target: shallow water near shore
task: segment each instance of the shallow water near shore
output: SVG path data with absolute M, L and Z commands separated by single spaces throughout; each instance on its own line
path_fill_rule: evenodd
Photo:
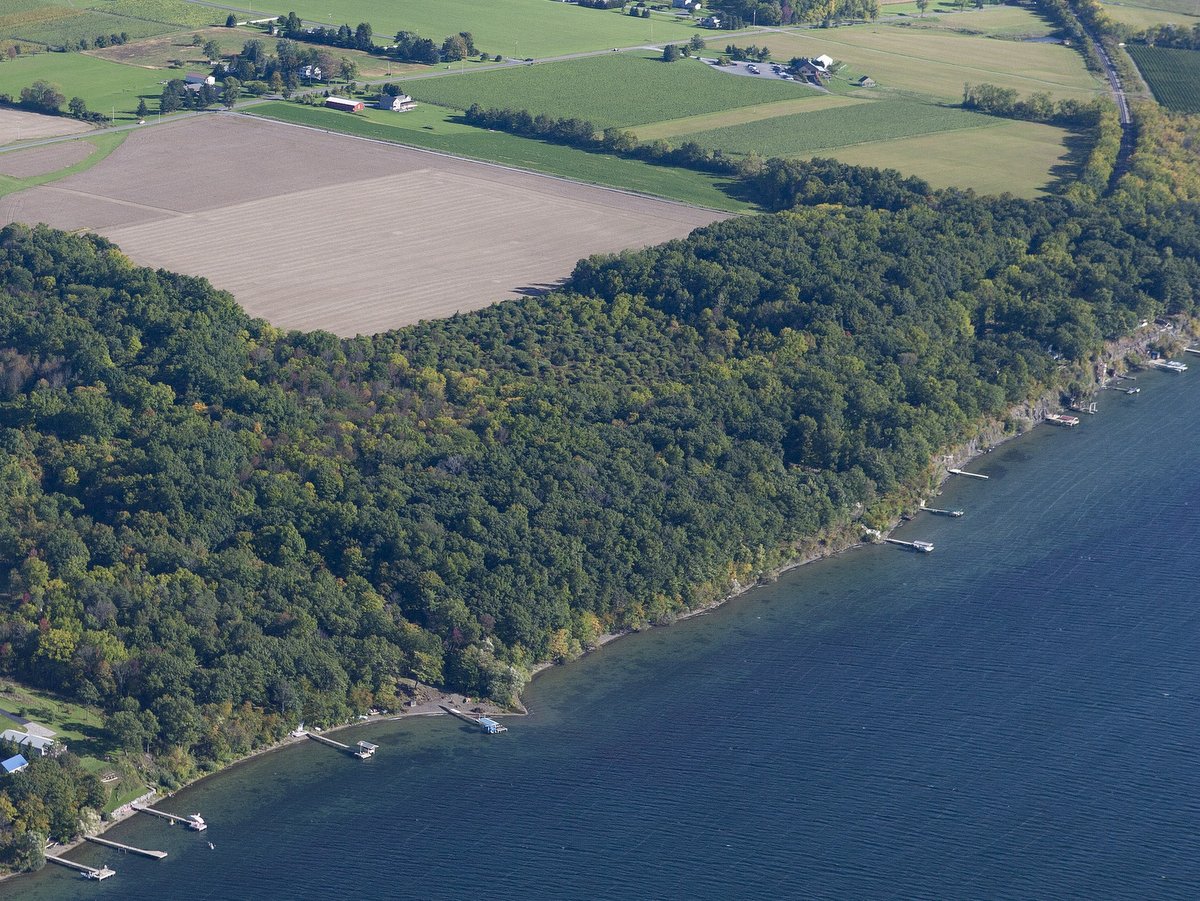
M 0 885 L 0 897 L 158 899 L 463 898 L 478 894 L 496 898 L 1064 897 L 1193 898 L 1200 895 L 1200 653 L 1200 371 L 1140 375 L 1141 396 L 1101 393 L 1101 413 L 1069 431 L 1044 426 L 969 465 L 991 480 L 952 480 L 935 506 L 967 510 L 960 520 L 921 514 L 896 536 L 935 542 L 931 556 L 875 546 L 800 568 L 708 615 L 616 642 L 579 662 L 540 675 L 525 696 L 532 715 L 510 720 L 508 734 L 486 737 L 447 717 L 366 726 L 338 737 L 380 743 L 377 758 L 361 763 L 313 742 L 258 758 L 166 800 L 163 810 L 202 813 L 212 826 L 202 836 L 140 815 L 104 837 L 170 852 L 161 863 L 90 846 L 71 852 L 72 859 L 116 868 L 117 877 L 91 884 L 58 867 Z

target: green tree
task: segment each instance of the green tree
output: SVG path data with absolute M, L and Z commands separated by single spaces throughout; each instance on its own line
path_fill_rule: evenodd
M 75 96 L 68 103 L 68 110 L 71 116 L 82 120 L 88 116 L 88 110 L 85 102 L 81 97 Z
M 144 98 L 140 98 L 136 110 L 136 114 L 139 119 L 143 119 L 148 115 L 149 111 Z
M 214 40 L 210 40 L 203 44 L 203 52 L 206 58 L 210 61 L 214 61 L 219 59 L 221 55 L 220 45 Z
M 668 63 L 678 61 L 681 57 L 681 53 L 677 45 L 667 44 L 662 53 L 662 60 Z
M 30 86 L 22 89 L 20 93 L 20 100 L 21 104 L 41 112 L 57 113 L 66 99 L 57 86 L 44 80 L 37 80 Z
M 222 102 L 227 106 L 231 107 L 235 105 L 239 98 L 242 89 L 242 85 L 239 79 L 232 77 L 227 77 L 223 83 Z
M 225 26 L 229 28 L 233 28 L 237 27 L 238 22 L 236 16 L 231 13 L 226 17 Z

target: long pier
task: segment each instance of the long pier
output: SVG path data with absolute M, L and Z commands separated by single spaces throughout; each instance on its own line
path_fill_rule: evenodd
M 965 515 L 965 511 L 961 510 L 951 510 L 935 508 L 922 505 L 920 509 L 925 512 L 937 515 L 941 515 L 956 518 Z
M 1187 347 L 1184 352 L 1193 354 L 1200 355 L 1200 347 Z
M 85 836 L 85 840 L 101 845 L 125 852 L 139 855 L 155 859 L 162 859 L 167 857 L 168 853 L 164 851 L 143 849 L 95 836 Z
M 957 468 L 951 468 L 947 470 L 950 474 L 953 474 L 978 479 L 985 480 L 989 479 L 989 476 L 977 473 L 970 472 Z
M 507 727 L 488 717 L 475 717 L 469 714 L 454 708 L 444 705 L 438 705 L 447 713 L 473 725 L 478 726 L 489 734 L 496 734 L 508 731 Z
M 327 745 L 359 759 L 366 759 L 373 756 L 378 747 L 377 745 L 363 741 L 358 742 L 357 746 L 353 747 L 324 736 L 310 732 L 306 732 L 307 737 L 313 740 Z
M 185 825 L 195 831 L 203 831 L 207 829 L 207 825 L 199 814 L 192 814 L 186 817 L 173 814 L 150 807 L 136 805 L 132 808 L 136 811 L 164 818 L 173 824 L 177 822 Z
M 930 553 L 934 550 L 934 544 L 924 541 L 908 541 L 892 538 L 886 538 L 886 542 L 906 547 L 919 552 Z
M 81 873 L 88 879 L 101 880 L 109 878 L 117 873 L 106 866 L 96 868 L 72 861 L 62 857 L 46 854 L 46 860 L 74 870 Z

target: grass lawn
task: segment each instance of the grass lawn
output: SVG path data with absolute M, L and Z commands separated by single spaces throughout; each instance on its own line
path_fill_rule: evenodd
M 1158 102 L 1172 110 L 1190 113 L 1200 113 L 1200 51 L 1128 45 L 1126 49 L 1136 64 Z
M 98 710 L 59 697 L 48 692 L 23 686 L 6 680 L 0 683 L 0 708 L 55 731 L 57 738 L 65 742 L 70 750 L 80 756 L 100 760 L 109 748 L 102 731 L 104 717 Z M 3 729 L 20 727 L 6 718 L 0 718 Z
M 688 138 L 703 146 L 737 154 L 756 152 L 765 157 L 800 156 L 860 144 L 961 129 L 982 128 L 995 124 L 996 118 L 953 108 L 945 108 L 913 101 L 892 100 L 856 104 L 850 107 L 816 110 L 689 134 Z
M 745 212 L 752 208 L 721 190 L 730 180 L 678 168 L 649 164 L 480 129 L 454 121 L 456 117 L 445 109 L 423 105 L 412 112 L 400 114 L 369 110 L 358 115 L 282 102 L 272 102 L 253 107 L 251 114 L 373 139 L 405 144 L 604 186 L 619 188 L 726 211 Z
M 90 168 L 113 152 L 128 137 L 126 132 L 95 135 L 78 139 L 92 145 L 95 149 L 86 159 L 57 171 L 24 178 L 18 178 L 0 175 L 0 197 L 34 186 L 48 183 Z
M 970 187 L 981 193 L 997 194 L 1007 192 L 1020 197 L 1035 197 L 1049 187 L 1054 180 L 1077 169 L 1079 161 L 1072 156 L 1070 133 L 1055 127 L 1026 122 L 996 120 L 992 127 L 966 129 L 816 152 L 807 156 L 832 157 L 849 164 L 890 168 L 925 179 L 936 187 Z
M 1140 5 L 1121 3 L 1102 3 L 1104 10 L 1113 20 L 1136 30 L 1141 30 L 1164 24 L 1173 24 L 1189 29 L 1200 21 L 1200 4 L 1194 2 L 1180 5 L 1186 10 L 1168 10 L 1152 8 L 1150 4 Z
M 270 13 L 285 14 L 291 9 L 306 20 L 334 26 L 367 22 L 372 26 L 378 44 L 403 29 L 440 42 L 447 36 L 462 31 L 471 32 L 480 51 L 520 58 L 534 58 L 665 41 L 683 42 L 700 28 L 675 21 L 675 17 L 655 15 L 650 19 L 633 18 L 616 10 L 596 10 L 545 0 L 438 0 L 277 0 L 276 5 L 255 6 L 257 18 Z
M 667 64 L 656 56 L 639 53 L 616 53 L 574 60 L 414 81 L 404 86 L 416 99 L 464 110 L 474 102 L 486 107 L 507 107 L 559 117 L 576 117 L 589 120 L 598 127 L 638 125 L 775 101 L 817 99 L 821 93 L 791 82 L 745 77 L 722 72 L 693 58 Z
M 157 109 L 162 82 L 166 80 L 162 73 L 136 67 L 123 65 L 77 53 L 42 53 L 31 56 L 23 56 L 0 65 L 0 91 L 17 97 L 23 88 L 40 79 L 56 84 L 66 98 L 81 96 L 90 110 L 111 115 L 114 107 L 117 121 L 134 121 L 139 97 L 143 97 L 152 111 Z
M 1102 89 L 1099 83 L 1088 73 L 1079 54 L 1066 46 L 1002 40 L 921 28 L 876 24 L 816 31 L 812 30 L 762 36 L 758 43 L 768 45 L 776 59 L 786 60 L 796 56 L 812 56 L 825 53 L 847 64 L 853 73 L 870 75 L 883 89 L 893 89 L 951 100 L 961 99 L 964 82 L 989 83 L 1018 90 L 1022 95 L 1042 90 L 1056 97 L 1092 98 Z
M 1023 7 L 1013 6 L 989 6 L 982 9 L 969 8 L 961 12 L 957 11 L 957 5 L 940 4 L 939 15 L 926 15 L 922 17 L 918 12 L 908 27 L 1014 39 L 1018 38 L 1045 37 L 1053 34 L 1056 29 L 1048 20 Z M 892 8 L 888 7 L 885 12 L 891 12 Z M 930 11 L 936 6 L 931 3 Z

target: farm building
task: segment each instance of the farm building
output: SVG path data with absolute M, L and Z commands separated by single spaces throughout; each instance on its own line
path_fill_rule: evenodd
M 704 28 L 719 29 L 721 26 L 721 18 L 718 16 L 708 16 L 701 19 L 699 24 Z
M 876 81 L 869 76 L 865 75 L 859 80 L 858 84 L 863 87 L 872 87 L 876 86 Z
M 826 80 L 830 77 L 830 73 L 827 67 L 821 63 L 815 60 L 806 59 L 797 65 L 794 70 L 797 75 L 812 81 L 818 82 Z
M 377 106 L 378 109 L 397 112 L 402 112 L 409 111 L 415 108 L 417 104 L 410 95 L 404 94 L 391 95 L 385 94 L 380 97 Z
M 19 754 L 0 762 L 0 767 L 3 767 L 4 774 L 10 774 L 18 772 L 28 767 L 28 762 L 23 755 Z
M 813 61 L 821 65 L 827 69 L 831 68 L 835 62 L 833 58 L 823 54 L 813 59 Z
M 34 752 L 38 756 L 55 756 L 63 749 L 60 743 L 53 739 L 13 729 L 9 729 L 0 734 L 0 740 L 10 742 Z
M 184 79 L 185 85 L 214 85 L 216 80 L 214 76 L 210 75 L 206 75 L 199 73 L 187 73 Z
M 359 112 L 364 109 L 364 105 L 362 101 L 331 96 L 325 100 L 325 107 L 350 112 Z
M 702 4 L 697 0 L 672 0 L 672 7 L 676 9 L 682 9 L 690 11 L 695 10 L 700 8 Z

